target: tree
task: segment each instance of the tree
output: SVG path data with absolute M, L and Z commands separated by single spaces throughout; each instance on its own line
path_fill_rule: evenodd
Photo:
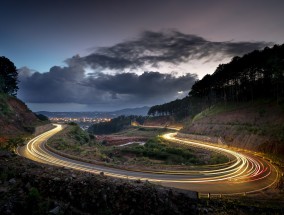
M 19 82 L 17 81 L 18 75 L 17 70 L 13 62 L 12 62 L 7 58 L 3 56 L 1 57 L 0 58 L 0 92 L 15 96 L 17 92 L 18 88 L 17 83 Z

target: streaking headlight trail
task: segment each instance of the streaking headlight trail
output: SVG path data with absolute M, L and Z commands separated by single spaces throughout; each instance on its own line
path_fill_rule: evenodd
M 169 141 L 175 142 L 193 147 L 201 148 L 223 154 L 229 157 L 231 161 L 223 164 L 204 166 L 194 166 L 192 170 L 176 171 L 165 171 L 167 170 L 153 171 L 127 170 L 110 167 L 103 165 L 97 165 L 68 158 L 50 151 L 45 145 L 48 139 L 63 129 L 62 125 L 55 124 L 55 128 L 40 135 L 31 140 L 24 147 L 18 148 L 17 153 L 22 156 L 35 161 L 51 165 L 57 166 L 98 174 L 101 172 L 108 176 L 119 178 L 134 180 L 146 180 L 166 186 L 170 186 L 185 189 L 196 191 L 203 193 L 220 194 L 239 194 L 257 192 L 274 186 L 278 179 L 278 170 L 270 162 L 263 158 L 247 152 L 238 152 L 228 148 L 224 148 L 213 144 L 205 143 L 176 137 L 176 133 L 168 133 L 162 136 L 164 138 Z

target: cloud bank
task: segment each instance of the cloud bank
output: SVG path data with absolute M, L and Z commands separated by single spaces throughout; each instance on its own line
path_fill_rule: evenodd
M 192 60 L 210 59 L 218 54 L 224 57 L 231 57 L 244 54 L 257 49 L 261 49 L 266 46 L 271 45 L 271 43 L 261 42 L 231 42 L 233 41 L 217 42 L 209 41 L 199 36 L 191 34 L 186 34 L 176 31 L 165 31 L 159 32 L 145 31 L 137 38 L 130 41 L 126 41 L 110 47 L 103 47 L 99 48 L 94 52 L 87 56 L 76 59 L 79 61 L 84 62 L 96 69 L 99 67 L 118 70 L 122 70 L 127 68 L 134 69 L 147 65 L 157 67 L 163 63 L 178 64 Z
M 189 72 L 185 75 L 179 76 L 163 73 L 163 64 L 169 64 L 178 65 L 182 63 L 190 63 L 191 60 L 202 60 L 209 61 L 216 60 L 216 56 L 229 57 L 237 55 L 242 55 L 256 49 L 260 49 L 271 44 L 262 42 L 213 42 L 196 35 L 185 34 L 175 31 L 169 31 L 157 32 L 145 31 L 138 38 L 120 43 L 110 47 L 103 47 L 95 49 L 91 54 L 81 57 L 77 55 L 66 60 L 67 66 L 63 67 L 54 66 L 47 73 L 41 73 L 25 68 L 19 69 L 20 88 L 18 96 L 25 101 L 31 103 L 75 103 L 88 105 L 103 108 L 107 106 L 111 106 L 115 109 L 123 108 L 129 106 L 134 106 L 151 105 L 166 102 L 187 94 L 193 83 L 197 80 L 197 76 Z M 137 69 L 141 70 L 144 66 L 153 67 L 151 71 L 147 70 L 142 73 L 136 73 Z M 116 72 L 112 74 L 107 74 L 104 71 L 109 69 Z M 92 72 L 86 72 L 86 68 L 93 68 Z M 128 72 L 124 72 L 127 68 Z
M 53 67 L 49 72 L 45 73 L 32 72 L 24 67 L 20 73 L 20 86 L 19 97 L 25 101 L 31 103 L 76 103 L 96 106 L 101 108 L 105 105 L 120 108 L 135 104 L 138 106 L 155 104 L 157 102 L 165 102 L 169 99 L 175 99 L 179 96 L 178 92 L 183 92 L 186 94 L 196 79 L 196 75 L 188 74 L 183 76 L 177 77 L 170 74 L 164 74 L 157 72 L 145 72 L 140 75 L 133 73 L 125 73 L 110 75 L 102 73 L 98 73 L 94 76 L 86 76 L 85 73 L 77 68 L 63 67 Z

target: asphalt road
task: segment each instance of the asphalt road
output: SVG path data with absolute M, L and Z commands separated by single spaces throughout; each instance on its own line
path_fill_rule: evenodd
M 188 171 L 168 171 L 150 172 L 130 171 L 92 164 L 67 158 L 54 153 L 48 150 L 45 146 L 46 141 L 52 136 L 63 129 L 61 125 L 56 125 L 56 128 L 37 136 L 24 146 L 17 149 L 19 155 L 35 161 L 51 165 L 64 167 L 98 174 L 101 172 L 108 176 L 133 180 L 147 180 L 165 186 L 173 187 L 195 191 L 202 193 L 221 194 L 240 194 L 257 192 L 274 186 L 278 178 L 278 171 L 269 160 L 261 157 L 254 153 L 235 151 L 215 145 L 202 143 L 182 138 L 177 138 L 174 133 L 167 133 L 162 137 L 168 140 L 175 142 L 218 152 L 226 155 L 230 157 L 231 161 L 225 164 L 209 166 L 197 166 Z

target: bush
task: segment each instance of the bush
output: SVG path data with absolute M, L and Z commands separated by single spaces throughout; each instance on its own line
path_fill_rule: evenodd
M 70 132 L 70 135 L 76 139 L 81 145 L 88 143 L 90 141 L 90 137 L 88 133 L 84 131 L 77 125 L 75 126 L 74 126 Z
M 179 164 L 184 163 L 189 164 L 196 163 L 196 158 L 192 152 L 191 150 L 177 147 L 171 147 L 164 143 L 161 138 L 157 137 L 150 140 L 143 146 L 137 145 L 139 146 L 134 146 L 122 149 L 123 152 L 135 154 L 135 155 L 140 156 L 146 157 L 154 159 L 163 160 L 167 162 L 165 163 L 172 164 Z

